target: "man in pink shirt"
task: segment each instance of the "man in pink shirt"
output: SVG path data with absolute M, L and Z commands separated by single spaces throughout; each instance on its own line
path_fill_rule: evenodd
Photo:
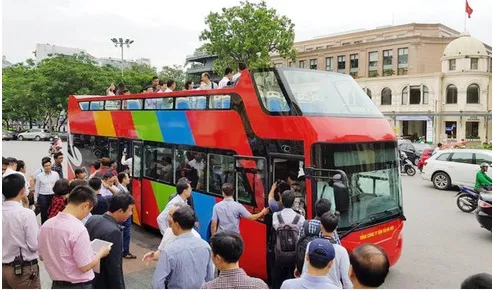
M 97 202 L 95 192 L 90 188 L 86 186 L 77 186 L 70 194 L 68 198 L 68 203 L 64 211 L 50 219 L 41 226 L 38 237 L 40 259 L 43 260 L 46 269 L 50 277 L 53 282 L 52 289 L 92 289 L 92 281 L 95 277 L 93 269 L 99 262 L 101 258 L 105 257 L 110 253 L 110 248 L 103 248 L 95 255 L 92 249 L 91 244 L 87 230 L 81 221 L 86 217 Z

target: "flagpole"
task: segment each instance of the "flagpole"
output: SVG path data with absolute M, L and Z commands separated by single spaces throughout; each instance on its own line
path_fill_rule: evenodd
M 464 13 L 464 32 L 466 32 L 466 25 L 467 17 L 467 13 L 468 12 Z

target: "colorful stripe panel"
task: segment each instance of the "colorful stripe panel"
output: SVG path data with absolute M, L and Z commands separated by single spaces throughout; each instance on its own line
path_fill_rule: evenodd
M 157 117 L 161 131 L 164 142 L 170 143 L 190 145 L 195 145 L 195 142 L 193 134 L 187 118 L 186 112 L 180 111 L 161 111 L 156 113 Z
M 93 112 L 97 130 L 98 134 L 98 135 L 105 136 L 115 137 L 116 135 L 112 117 L 110 111 L 102 111 L 98 112 Z
M 160 126 L 157 117 L 156 112 L 152 111 L 133 111 L 132 114 L 134 126 L 137 133 L 138 138 L 141 139 L 150 141 L 163 142 L 163 139 Z

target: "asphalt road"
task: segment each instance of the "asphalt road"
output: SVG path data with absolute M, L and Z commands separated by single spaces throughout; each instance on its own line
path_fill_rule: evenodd
M 403 253 L 398 263 L 393 267 L 382 288 L 459 288 L 462 281 L 470 275 L 483 272 L 492 273 L 492 234 L 479 226 L 473 213 L 467 214 L 460 211 L 456 206 L 455 191 L 439 191 L 433 188 L 432 183 L 423 180 L 417 175 L 413 177 L 402 176 L 404 213 L 407 219 L 403 230 L 404 240 Z M 11 156 L 24 160 L 27 165 L 29 173 L 40 165 L 41 158 L 47 155 L 49 142 L 8 141 L 3 143 L 2 156 L 6 157 Z M 159 236 L 143 229 L 135 228 L 132 235 L 132 242 L 144 248 L 155 249 L 159 243 Z M 148 269 L 143 275 L 149 276 L 153 269 Z

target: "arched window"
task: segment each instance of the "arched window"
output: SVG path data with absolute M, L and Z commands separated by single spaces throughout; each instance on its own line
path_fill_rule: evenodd
M 452 84 L 448 86 L 446 92 L 446 103 L 449 104 L 456 104 L 457 102 L 458 94 L 457 89 L 455 85 Z
M 370 89 L 366 88 L 365 91 L 366 89 L 366 93 L 371 100 L 372 98 L 372 93 Z
M 476 84 L 472 84 L 468 86 L 467 91 L 467 103 L 470 104 L 479 104 L 479 86 Z
M 402 91 L 402 99 L 401 104 L 403 105 L 407 105 L 408 103 L 408 86 L 406 86 Z
M 381 105 L 391 105 L 392 103 L 392 91 L 388 88 L 387 87 L 383 89 L 381 93 Z
M 428 86 L 423 85 L 423 104 L 428 104 L 429 102 L 429 91 L 427 87 Z

